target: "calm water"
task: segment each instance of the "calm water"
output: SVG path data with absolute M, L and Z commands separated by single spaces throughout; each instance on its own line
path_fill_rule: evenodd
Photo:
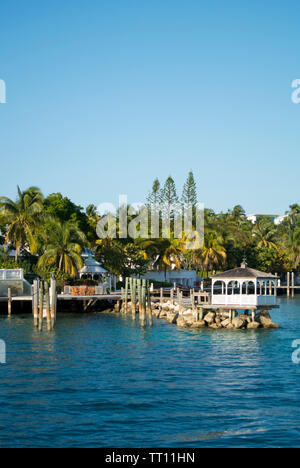
M 85 316 L 65 315 L 59 316 L 55 331 L 39 333 L 35 330 L 30 317 L 0 318 L 0 338 L 7 342 L 7 365 L 0 365 L 0 446 L 101 447 L 209 447 L 300 446 L 300 366 L 292 363 L 292 341 L 300 338 L 300 299 L 288 301 L 283 298 L 280 311 L 272 312 L 273 320 L 282 325 L 285 329 L 265 331 L 184 331 L 162 321 L 156 321 L 153 330 L 144 330 L 127 319 L 104 314 Z

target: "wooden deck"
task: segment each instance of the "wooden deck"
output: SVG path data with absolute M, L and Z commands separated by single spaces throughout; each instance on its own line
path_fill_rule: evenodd
M 61 295 L 57 295 L 57 299 L 61 301 L 65 301 L 76 300 L 80 301 L 99 300 L 108 301 L 106 300 L 116 301 L 120 300 L 122 296 L 121 295 L 121 294 L 102 295 L 88 296 L 75 296 L 67 295 L 59 294 Z M 28 302 L 32 301 L 32 296 L 13 296 L 12 298 L 12 302 Z M 0 302 L 8 302 L 8 297 L 0 297 Z

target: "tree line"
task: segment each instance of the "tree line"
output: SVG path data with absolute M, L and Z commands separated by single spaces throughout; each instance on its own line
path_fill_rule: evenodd
M 125 239 L 97 238 L 96 230 L 97 224 L 101 218 L 95 205 L 89 205 L 86 209 L 73 203 L 70 199 L 58 193 L 44 197 L 39 188 L 33 187 L 23 191 L 18 187 L 16 200 L 12 200 L 4 196 L 0 197 L 0 246 L 0 268 L 13 268 L 21 265 L 27 273 L 35 273 L 46 279 L 52 271 L 61 282 L 76 276 L 83 265 L 82 254 L 84 248 L 90 248 L 104 267 L 119 276 L 142 275 L 147 269 L 151 268 L 166 272 L 171 268 L 195 270 L 202 276 L 208 276 L 213 271 L 217 271 L 238 267 L 245 257 L 251 267 L 270 272 L 282 274 L 288 271 L 300 272 L 300 207 L 297 203 L 290 206 L 282 223 L 277 225 L 267 217 L 260 217 L 255 224 L 248 220 L 244 209 L 239 205 L 224 213 L 216 213 L 211 209 L 205 209 L 205 230 L 203 247 L 196 250 L 187 250 L 184 238 L 175 238 L 172 226 L 169 238 L 145 239 Z M 169 176 L 163 185 L 156 179 L 147 197 L 147 205 L 164 203 L 171 207 L 175 204 L 195 207 L 197 203 L 197 188 L 194 175 L 190 172 L 179 197 L 174 180 Z M 8 255 L 10 248 L 16 252 L 13 259 Z

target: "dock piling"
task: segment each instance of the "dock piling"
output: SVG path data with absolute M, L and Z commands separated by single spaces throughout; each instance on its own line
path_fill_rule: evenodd
M 133 320 L 137 319 L 136 318 L 136 306 L 137 298 L 136 294 L 137 290 L 137 280 L 134 278 L 132 278 L 131 288 L 132 286 L 131 293 L 131 298 L 132 316 Z
M 143 280 L 142 283 L 142 294 L 141 307 L 140 320 L 142 325 L 145 326 L 146 324 L 146 283 L 147 285 L 146 280 Z
M 152 308 L 151 303 L 151 296 L 150 285 L 148 281 L 147 284 L 147 312 L 149 324 L 149 326 L 152 326 L 153 324 Z
M 56 280 L 55 278 L 51 278 L 50 283 L 50 308 L 51 324 L 51 328 L 54 328 L 55 320 L 56 322 L 57 304 L 57 295 L 56 284 Z
M 295 297 L 295 273 L 293 272 L 291 273 L 292 283 L 292 297 Z
M 11 288 L 8 288 L 8 316 L 11 317 L 12 311 L 12 293 Z
M 32 292 L 33 290 L 32 304 L 33 302 L 33 310 L 34 326 L 37 327 L 38 327 L 38 280 L 34 280 L 33 285 Z
M 50 310 L 50 303 L 49 290 L 49 286 L 48 282 L 45 282 L 45 301 L 46 309 L 47 327 L 48 331 L 51 331 L 52 325 L 51 315 Z
M 132 286 L 132 282 L 132 278 L 130 278 L 126 277 L 125 282 L 125 293 L 124 300 L 125 298 L 124 310 L 125 314 L 127 314 L 128 302 L 128 295 L 129 283 L 130 281 L 130 286 Z M 132 291 L 132 287 L 131 288 L 131 293 Z
M 42 331 L 43 327 L 43 317 L 44 299 L 43 285 L 42 281 L 40 285 L 39 296 L 39 322 L 38 327 L 39 325 L 39 331 Z

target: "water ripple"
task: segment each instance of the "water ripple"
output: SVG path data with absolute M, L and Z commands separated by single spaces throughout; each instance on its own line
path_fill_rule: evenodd
M 0 318 L 0 338 L 7 341 L 8 364 L 0 367 L 0 447 L 44 447 L 109 447 L 296 447 L 300 446 L 300 410 L 298 400 L 300 389 L 300 367 L 291 362 L 292 341 L 300 338 L 300 300 L 288 301 L 283 299 L 281 309 L 273 314 L 274 321 L 284 326 L 281 330 L 246 332 L 200 330 L 186 331 L 157 320 L 152 330 L 140 328 L 129 319 L 103 314 L 86 316 L 60 315 L 54 333 L 38 333 L 33 327 L 31 317 Z

